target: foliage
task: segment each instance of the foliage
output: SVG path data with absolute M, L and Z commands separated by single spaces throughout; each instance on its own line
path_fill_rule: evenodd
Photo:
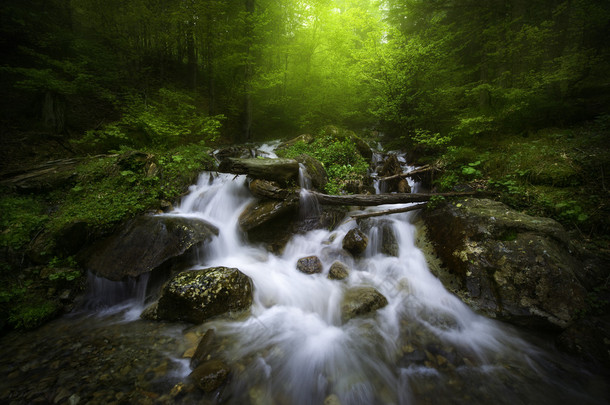
M 119 121 L 108 124 L 101 129 L 89 130 L 79 143 L 87 145 L 101 146 L 105 149 L 117 149 L 122 146 L 139 147 L 150 145 L 157 147 L 175 147 L 179 144 L 198 142 L 212 142 L 217 140 L 224 115 L 208 116 L 202 113 L 197 109 L 195 99 L 187 93 L 182 91 L 159 88 L 155 99 L 145 100 L 141 95 L 129 95 L 125 100 L 123 106 L 123 116 Z
M 0 247 L 7 248 L 17 251 L 25 247 L 36 233 L 41 230 L 47 221 L 49 216 L 44 213 L 44 206 L 37 198 L 28 196 L 18 196 L 5 193 L 0 198 L 0 209 L 3 213 L 0 220 Z
M 278 152 L 282 157 L 294 158 L 302 154 L 307 154 L 319 160 L 324 166 L 329 178 L 325 191 L 331 194 L 338 194 L 345 191 L 345 186 L 347 182 L 355 180 L 362 180 L 366 174 L 368 169 L 368 163 L 358 151 L 353 141 L 342 133 L 334 134 L 323 131 L 321 135 L 315 138 L 314 141 L 308 144 L 302 141 L 297 142 L 294 146 Z
M 23 302 L 19 305 L 11 309 L 8 319 L 9 324 L 16 329 L 31 329 L 39 326 L 53 316 L 58 310 L 57 304 L 51 301 L 47 301 L 40 299 L 36 299 L 35 301 Z

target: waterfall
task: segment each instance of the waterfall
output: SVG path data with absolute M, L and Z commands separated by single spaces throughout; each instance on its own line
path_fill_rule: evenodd
M 312 181 L 304 164 L 299 163 L 299 169 L 298 182 L 300 187 L 299 204 L 299 214 L 301 219 L 314 218 L 320 214 L 320 209 L 316 198 L 311 195 L 310 191 L 312 187 Z
M 450 395 L 451 385 L 442 371 L 446 368 L 456 383 L 465 384 L 474 376 L 487 381 L 491 392 L 502 392 L 505 382 L 520 383 L 508 370 L 517 370 L 520 376 L 538 375 L 534 366 L 539 361 L 539 351 L 501 324 L 478 315 L 445 289 L 439 280 L 429 271 L 424 255 L 415 245 L 416 229 L 410 222 L 412 212 L 372 220 L 368 235 L 371 242 L 363 257 L 356 258 L 346 255 L 341 246 L 342 240 L 349 230 L 357 226 L 356 222 L 347 220 L 333 231 L 315 230 L 293 237 L 280 255 L 271 254 L 261 247 L 246 243 L 240 232 L 237 219 L 241 211 L 252 199 L 245 186 L 245 177 L 204 173 L 172 215 L 198 216 L 218 226 L 221 234 L 206 249 L 197 268 L 216 266 L 237 267 L 254 281 L 254 301 L 250 316 L 244 320 L 216 320 L 204 325 L 215 329 L 217 334 L 226 341 L 224 355 L 240 364 L 240 372 L 227 388 L 234 403 L 271 403 L 278 398 L 289 404 L 320 404 L 332 396 L 342 404 L 411 403 L 426 384 L 441 384 L 436 389 L 438 396 Z M 387 298 L 388 304 L 371 315 L 342 322 L 340 308 L 346 290 L 360 286 L 372 286 Z M 319 257 L 325 269 L 321 274 L 302 274 L 296 268 L 297 259 L 312 255 Z M 328 269 L 335 260 L 342 260 L 350 269 L 349 277 L 342 281 L 327 279 Z M 384 253 L 380 237 L 382 224 L 395 235 L 397 250 L 395 257 Z M 301 204 L 308 216 L 315 209 L 307 205 L 306 191 Z M 533 396 L 549 404 L 543 395 L 537 396 L 535 387 L 529 387 Z M 303 189 L 307 190 L 306 175 L 300 175 Z M 381 206 L 368 211 L 389 208 Z

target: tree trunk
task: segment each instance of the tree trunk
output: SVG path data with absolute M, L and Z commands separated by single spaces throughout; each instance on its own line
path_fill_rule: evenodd
M 428 201 L 435 196 L 443 197 L 466 196 L 471 196 L 477 194 L 477 192 L 459 192 L 447 193 L 425 194 L 416 193 L 404 194 L 387 194 L 365 195 L 361 194 L 347 195 L 328 195 L 315 192 L 310 192 L 321 205 L 333 205 L 374 206 L 388 204 L 395 204 L 419 202 L 424 202 Z
M 385 210 L 376 212 L 350 215 L 353 219 L 361 219 L 380 216 L 393 214 L 397 213 L 401 213 L 408 212 L 416 210 L 421 209 L 427 206 L 427 202 L 408 207 L 402 208 Z

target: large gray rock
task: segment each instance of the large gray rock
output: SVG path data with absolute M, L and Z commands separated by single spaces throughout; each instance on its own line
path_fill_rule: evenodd
M 212 317 L 232 311 L 240 311 L 249 308 L 252 302 L 252 284 L 250 278 L 235 268 L 215 267 L 209 269 L 185 271 L 178 274 L 169 281 L 163 288 L 156 310 L 157 319 L 172 321 L 184 321 L 199 324 Z
M 183 256 L 193 249 L 202 245 L 211 240 L 213 236 L 218 235 L 218 229 L 207 222 L 199 219 L 167 216 L 141 216 L 129 222 L 117 232 L 109 237 L 96 243 L 87 251 L 86 268 L 97 275 L 111 280 L 118 281 L 127 277 L 136 277 L 144 273 L 151 272 L 165 264 L 170 260 Z
M 366 315 L 386 306 L 388 302 L 385 296 L 384 296 L 373 287 L 354 287 L 345 292 L 341 305 L 342 320 L 345 322 L 355 317 Z
M 227 158 L 220 162 L 218 169 L 219 172 L 237 174 L 245 174 L 255 178 L 264 179 L 272 181 L 276 181 L 282 184 L 286 184 L 291 180 L 297 179 L 299 169 L 298 162 L 293 159 L 253 159 Z
M 432 242 L 447 271 L 452 274 L 452 284 L 446 285 L 473 307 L 491 317 L 505 320 L 518 325 L 539 328 L 565 328 L 577 318 L 578 313 L 585 308 L 586 291 L 578 278 L 581 268 L 580 263 L 571 254 L 567 236 L 562 226 L 554 220 L 526 215 L 513 210 L 501 203 L 489 200 L 472 198 L 445 204 L 425 213 L 424 219 Z

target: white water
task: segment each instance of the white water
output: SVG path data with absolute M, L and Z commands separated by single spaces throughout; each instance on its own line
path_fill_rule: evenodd
M 357 223 L 347 220 L 334 231 L 316 230 L 292 238 L 280 256 L 269 253 L 262 247 L 248 244 L 238 228 L 238 218 L 244 207 L 252 201 L 243 176 L 204 173 L 172 215 L 197 216 L 219 226 L 220 234 L 201 254 L 200 268 L 215 266 L 236 267 L 253 279 L 254 301 L 249 318 L 239 321 L 214 321 L 205 326 L 214 328 L 219 336 L 229 339 L 224 353 L 228 360 L 243 366 L 229 387 L 231 403 L 258 403 L 321 404 L 332 395 L 343 404 L 399 404 L 415 403 L 422 385 L 439 383 L 441 387 L 451 387 L 451 380 L 445 372 L 447 356 L 456 364 L 448 368 L 459 384 L 468 384 L 473 374 L 490 384 L 493 393 L 514 377 L 504 376 L 507 369 L 519 370 L 518 375 L 537 375 L 538 354 L 534 348 L 496 322 L 477 315 L 452 294 L 430 273 L 423 254 L 414 244 L 416 229 L 409 221 L 411 213 L 388 216 L 382 220 L 390 222 L 399 246 L 398 258 L 381 254 L 380 229 L 373 224 L 369 233 L 370 245 L 363 258 L 353 259 L 341 249 L 342 239 Z M 373 286 L 387 298 L 388 305 L 369 316 L 357 318 L 341 323 L 340 304 L 346 289 L 356 286 Z M 323 274 L 307 275 L 296 270 L 297 259 L 312 255 L 319 256 L 324 266 Z M 327 279 L 328 267 L 340 258 L 351 270 L 348 280 L 336 281 Z M 433 388 L 440 394 L 449 388 Z

